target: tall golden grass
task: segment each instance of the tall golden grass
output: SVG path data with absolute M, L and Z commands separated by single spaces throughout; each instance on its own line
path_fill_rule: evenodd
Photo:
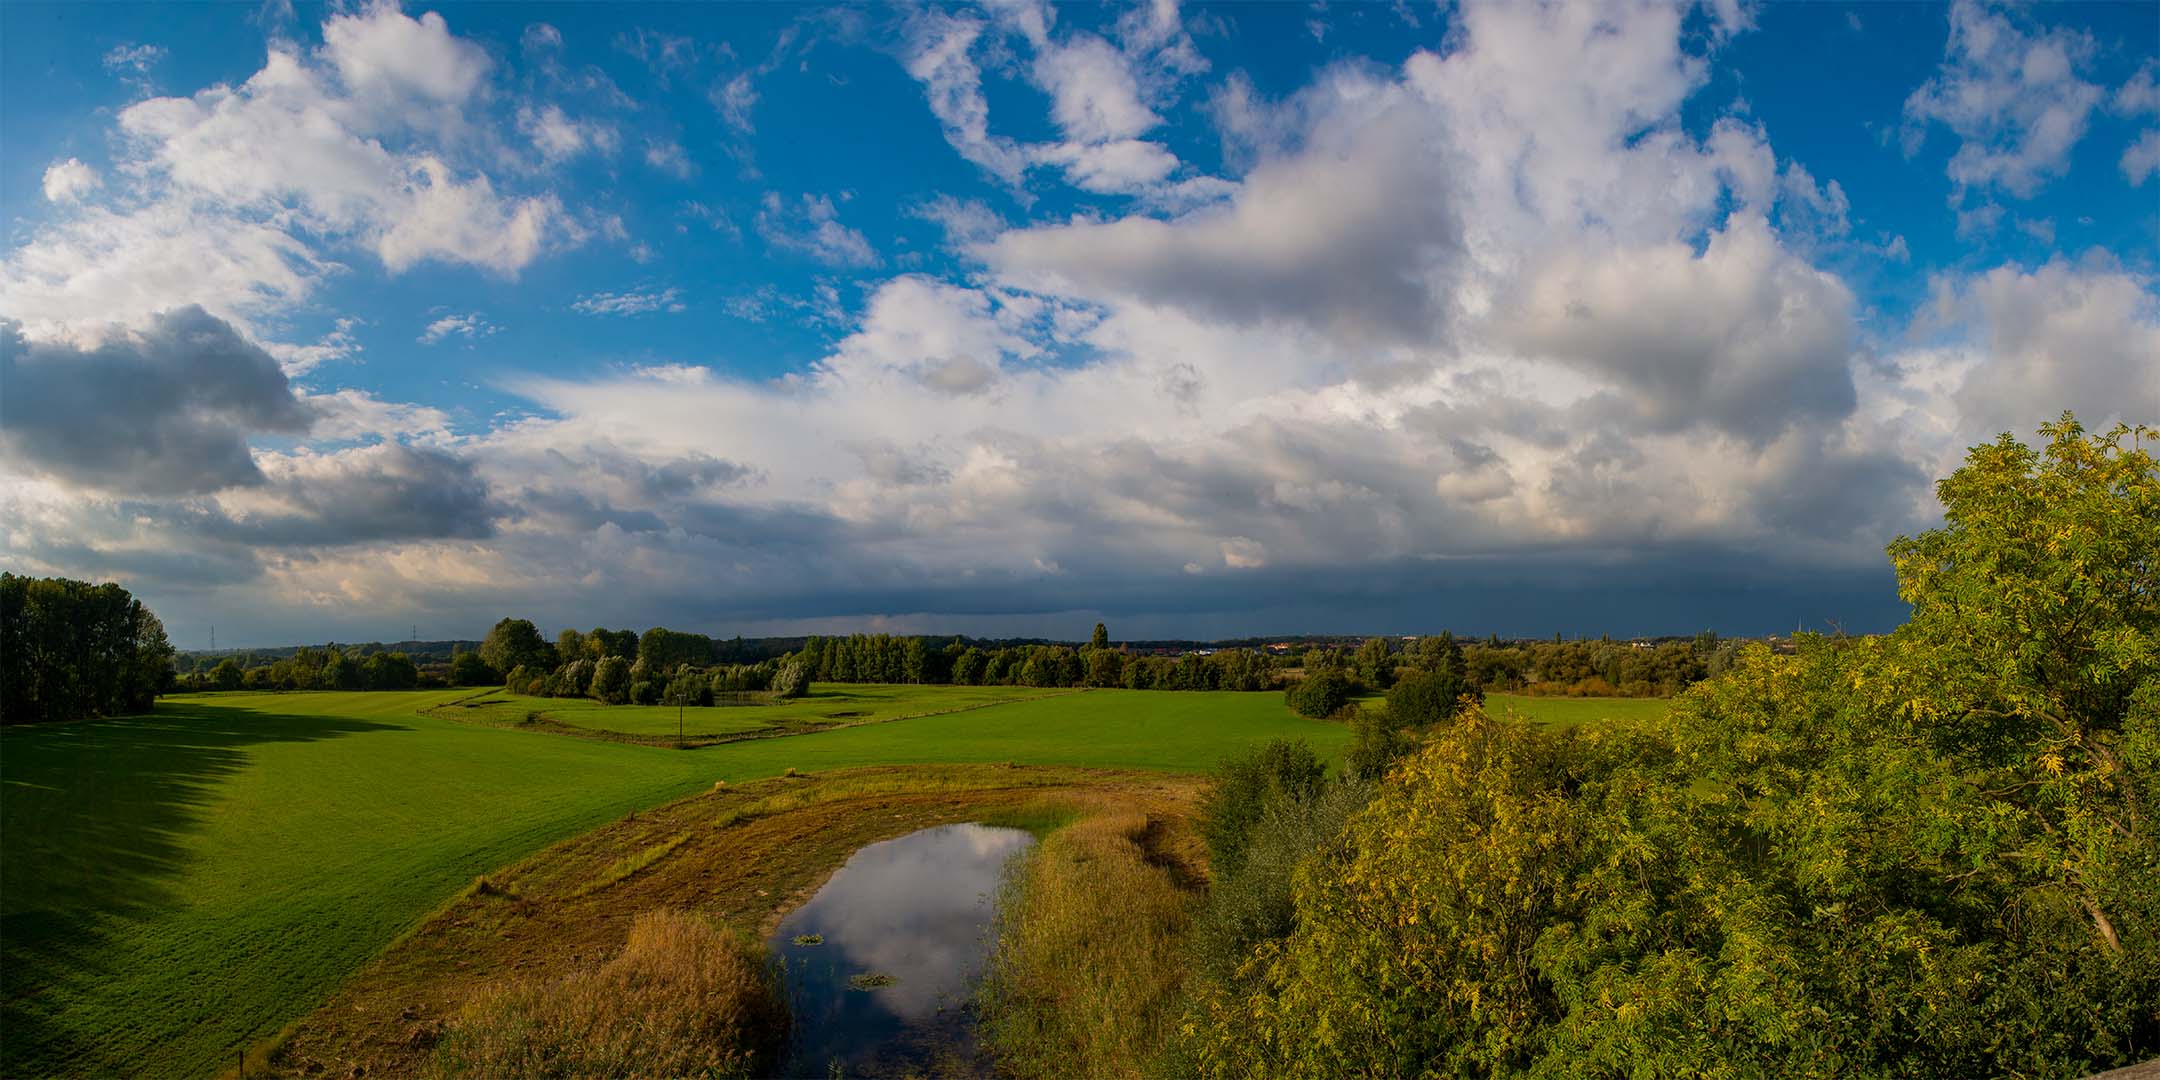
M 514 981 L 483 992 L 468 1003 L 444 1033 L 433 1058 L 435 1075 L 446 1078 L 518 1078 L 741 1077 L 769 1075 L 778 1067 L 790 1022 L 785 996 L 761 944 L 682 911 L 656 910 L 639 915 L 621 952 L 611 960 L 555 979 Z
M 1168 868 L 1151 863 L 1143 843 L 1151 826 L 1145 813 L 1111 813 L 1084 819 L 1050 834 L 1008 885 L 1000 901 L 1000 932 L 980 997 L 983 1035 L 1002 1068 L 1022 1077 L 1130 1077 L 1156 1071 L 1180 1011 L 1184 969 L 1181 938 L 1197 902 Z

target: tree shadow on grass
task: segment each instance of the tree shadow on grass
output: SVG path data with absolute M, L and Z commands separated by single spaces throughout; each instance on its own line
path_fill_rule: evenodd
M 187 839 L 226 779 L 246 767 L 253 744 L 315 741 L 374 731 L 411 730 L 401 725 L 347 717 L 282 713 L 262 697 L 251 695 L 232 704 L 212 702 L 161 703 L 151 714 L 125 718 L 0 728 L 0 1075 L 120 1075 L 140 1067 L 87 1040 L 83 1015 L 68 1015 L 103 983 L 130 975 L 113 969 L 105 954 L 113 934 L 131 922 L 153 918 L 181 903 L 170 884 L 186 868 Z

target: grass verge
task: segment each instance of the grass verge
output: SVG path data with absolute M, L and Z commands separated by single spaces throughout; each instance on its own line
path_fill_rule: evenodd
M 984 1037 L 1001 1069 L 1021 1077 L 1124 1077 L 1144 1075 L 1160 1062 L 1180 1013 L 1185 978 L 1181 938 L 1200 900 L 1195 888 L 1199 847 L 1184 819 L 1124 810 L 1085 817 L 1050 834 L 1016 873 L 999 901 L 999 936 L 979 998 Z

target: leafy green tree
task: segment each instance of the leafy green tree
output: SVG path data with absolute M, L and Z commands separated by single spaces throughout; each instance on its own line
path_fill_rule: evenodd
M 500 685 L 503 677 L 476 652 L 460 650 L 453 654 L 449 668 L 449 680 L 452 686 L 465 687 Z
M 954 661 L 952 679 L 955 684 L 968 685 L 978 685 L 982 684 L 987 662 L 985 654 L 978 648 L 969 647 Z
M 1387 639 L 1383 637 L 1372 637 L 1363 642 L 1353 656 L 1353 665 L 1360 679 L 1368 686 L 1376 690 L 1387 690 L 1394 682 L 1396 664 Z
M 1346 676 L 1334 669 L 1323 669 L 1292 685 L 1286 692 L 1286 700 L 1290 707 L 1301 715 L 1316 719 L 1332 716 L 1350 702 L 1352 688 Z
M 1097 650 L 1103 650 L 1108 649 L 1110 642 L 1105 623 L 1099 622 L 1094 626 L 1090 641 L 1090 648 Z
M 173 650 L 157 617 L 118 584 L 97 585 L 61 578 L 37 579 L 0 572 L 0 723 L 20 723 L 117 715 L 145 710 L 173 683 Z
M 1362 708 L 1352 722 L 1352 741 L 1345 760 L 1345 770 L 1350 776 L 1365 779 L 1378 779 L 1395 763 L 1415 751 L 1420 742 L 1407 725 L 1400 722 L 1392 702 L 1385 708 Z
M 211 671 L 209 681 L 213 689 L 223 691 L 239 690 L 243 684 L 244 678 L 243 668 L 232 657 L 226 657 Z
M 1116 687 L 1122 685 L 1124 670 L 1124 654 L 1108 648 L 1098 648 L 1090 651 L 1087 657 L 1086 685 L 1092 687 Z
M 412 689 L 418 685 L 419 677 L 418 669 L 407 654 L 402 652 L 380 652 L 369 655 L 362 663 L 363 682 L 369 689 L 382 690 L 399 690 Z
M 797 660 L 785 663 L 780 666 L 772 679 L 771 688 L 776 697 L 784 699 L 800 698 L 808 694 L 811 684 L 810 669 L 805 662 Z
M 551 669 L 554 665 L 551 648 L 531 620 L 504 618 L 493 627 L 478 648 L 478 657 L 496 672 L 508 672 L 520 666 Z
M 628 702 L 631 688 L 630 665 L 622 656 L 610 653 L 599 660 L 595 667 L 587 692 L 594 699 L 609 704 L 623 704 Z
M 1435 671 L 1418 670 L 1397 683 L 1387 694 L 1387 711 L 1396 727 L 1422 729 L 1443 723 L 1454 717 L 1466 703 L 1473 704 L 1482 702 L 1483 696 L 1468 680 L 1466 670 L 1444 665 Z
M 1203 797 L 1199 809 L 1199 831 L 1209 850 L 1211 871 L 1220 876 L 1234 873 L 1242 860 L 1248 836 L 1270 796 L 1278 794 L 1304 801 L 1318 792 L 1325 777 L 1325 765 L 1303 740 L 1274 739 L 1234 756 L 1224 758 L 1217 769 L 1213 784 Z
M 358 663 L 349 660 L 341 650 L 331 649 L 321 671 L 320 684 L 323 689 L 346 690 L 360 689 L 363 684 L 363 674 Z

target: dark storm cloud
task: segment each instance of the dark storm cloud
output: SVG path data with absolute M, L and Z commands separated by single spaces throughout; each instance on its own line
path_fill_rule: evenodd
M 354 543 L 438 539 L 481 539 L 492 535 L 499 511 L 470 461 L 446 451 L 388 443 L 328 454 L 281 458 L 266 479 L 263 504 L 240 513 L 210 515 L 201 522 L 205 532 L 219 538 L 265 547 L 330 546 Z
M 707 598 L 677 591 L 611 598 L 611 605 L 646 621 L 721 634 L 740 624 L 813 619 L 860 620 L 893 615 L 926 615 L 925 632 L 981 633 L 984 623 L 1056 627 L 1058 612 L 1093 612 L 1109 619 L 1117 636 L 1252 636 L 1279 633 L 1434 633 L 1442 629 L 1482 636 L 1545 637 L 1555 634 L 1676 635 L 1711 629 L 1728 635 L 1887 630 L 1906 618 L 1888 567 L 1803 569 L 1765 564 L 1759 551 L 1703 547 L 1619 560 L 1588 554 L 1451 560 L 1396 560 L 1357 568 L 1288 566 L 1209 575 L 1166 575 L 1096 570 L 1035 575 L 999 574 L 977 582 L 852 581 L 762 594 L 742 589 Z
M 103 344 L 87 349 L 63 342 L 30 342 L 18 322 L 0 319 L 0 447 L 9 458 L 70 483 L 123 493 L 185 495 L 260 483 L 264 478 L 249 454 L 248 435 L 253 432 L 300 433 L 308 428 L 312 415 L 294 395 L 276 361 L 225 322 L 192 305 L 158 314 L 147 330 L 116 332 Z

